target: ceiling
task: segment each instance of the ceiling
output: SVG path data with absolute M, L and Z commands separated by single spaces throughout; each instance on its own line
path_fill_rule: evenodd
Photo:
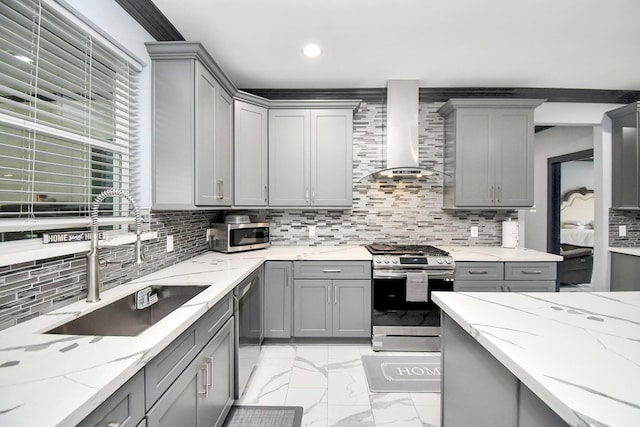
M 187 41 L 200 41 L 238 88 L 381 88 L 391 79 L 418 79 L 421 87 L 502 87 L 640 90 L 640 0 L 284 0 L 152 0 Z M 318 58 L 307 58 L 302 53 L 304 45 L 311 42 L 318 44 L 324 52 Z

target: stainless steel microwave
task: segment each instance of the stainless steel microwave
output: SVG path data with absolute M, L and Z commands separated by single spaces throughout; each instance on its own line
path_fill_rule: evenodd
M 217 223 L 210 226 L 209 231 L 209 246 L 211 250 L 226 253 L 232 253 L 251 250 L 266 248 L 270 246 L 270 232 L 268 223 Z

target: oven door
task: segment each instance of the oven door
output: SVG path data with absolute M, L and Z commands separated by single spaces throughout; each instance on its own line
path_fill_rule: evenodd
M 373 304 L 372 323 L 374 330 L 374 334 L 404 336 L 439 336 L 440 318 L 440 309 L 431 299 L 431 291 L 453 291 L 453 276 L 451 271 L 428 271 L 428 302 L 417 302 L 407 301 L 406 290 L 406 271 L 390 270 L 373 270 Z

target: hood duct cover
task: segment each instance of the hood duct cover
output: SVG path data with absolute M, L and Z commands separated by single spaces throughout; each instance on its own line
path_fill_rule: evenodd
M 387 84 L 387 131 L 386 168 L 368 175 L 375 179 L 386 178 L 418 178 L 431 175 L 436 171 L 422 169 L 419 165 L 419 144 L 418 137 L 419 115 L 419 88 L 417 80 L 389 80 Z

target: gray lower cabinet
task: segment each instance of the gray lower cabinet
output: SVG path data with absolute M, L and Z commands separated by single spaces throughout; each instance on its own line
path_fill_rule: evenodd
M 316 206 L 347 207 L 352 205 L 352 128 L 353 112 L 349 109 L 271 109 L 269 115 L 269 206 Z
M 301 261 L 294 263 L 293 320 L 293 336 L 298 337 L 369 337 L 371 333 L 371 262 L 348 261 L 342 262 Z
M 443 312 L 441 335 L 442 343 L 441 426 L 514 427 L 558 427 L 567 425 L 557 414 L 486 350 L 450 317 Z
M 207 55 L 198 43 L 181 44 L 149 43 L 147 49 L 152 59 L 152 118 L 153 122 L 152 161 L 152 200 L 154 209 L 192 209 L 197 207 L 232 206 L 233 186 L 233 99 L 219 83 L 203 60 Z
M 268 167 L 267 134 L 268 112 L 266 108 L 254 105 L 246 102 L 235 100 L 234 125 L 234 206 L 267 206 L 268 190 Z
M 632 255 L 611 252 L 611 270 L 610 291 L 636 291 L 640 290 L 640 257 Z
M 195 358 L 173 384 L 169 388 L 147 414 L 147 423 L 149 427 L 164 426 L 168 427 L 179 426 L 190 427 L 221 426 L 233 402 L 234 388 L 234 342 L 233 319 L 229 319 L 216 335 Z
M 292 318 L 291 320 L 292 306 L 293 284 L 293 267 L 292 262 L 286 261 L 268 261 L 265 267 L 264 306 L 264 338 L 290 338 L 292 335 L 291 330 Z
M 116 425 L 123 427 L 134 427 L 139 425 L 145 414 L 144 403 L 144 370 L 141 370 L 125 384 L 121 387 L 78 425 L 81 427 L 105 427 Z
M 606 113 L 612 119 L 612 208 L 636 210 L 640 208 L 640 134 L 638 130 L 640 126 L 640 102 L 635 102 Z
M 111 423 L 118 423 L 122 426 L 137 426 L 146 415 L 146 424 L 140 424 L 147 427 L 163 426 L 221 426 L 234 400 L 235 374 L 234 320 L 231 294 L 228 294 L 149 362 L 143 369 L 104 402 L 78 425 L 85 426 L 107 426 Z
M 534 129 L 533 110 L 543 101 L 520 99 L 501 100 L 491 99 L 451 99 L 437 111 L 445 118 L 445 150 L 444 206 L 448 208 L 461 208 L 520 207 L 533 205 L 533 143 Z
M 457 262 L 456 267 L 453 291 L 464 292 L 552 292 L 556 290 L 557 262 Z

